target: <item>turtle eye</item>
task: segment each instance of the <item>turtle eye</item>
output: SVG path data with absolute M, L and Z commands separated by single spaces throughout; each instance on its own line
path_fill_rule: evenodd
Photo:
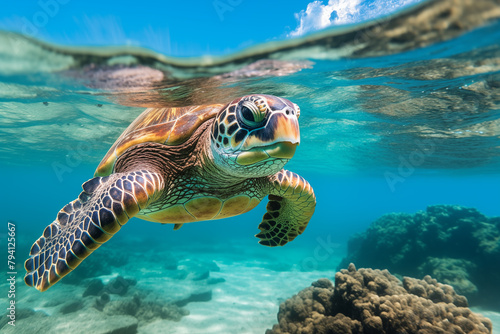
M 241 108 L 241 112 L 242 118 L 244 121 L 248 121 L 250 123 L 255 123 L 255 120 L 254 115 L 250 109 L 248 107 L 244 106 Z
M 240 117 L 243 122 L 247 125 L 252 127 L 260 124 L 265 120 L 267 108 L 263 108 L 258 106 L 252 101 L 244 101 L 240 110 Z

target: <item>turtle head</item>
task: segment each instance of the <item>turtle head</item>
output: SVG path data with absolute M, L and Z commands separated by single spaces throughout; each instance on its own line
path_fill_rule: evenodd
M 261 177 L 274 174 L 280 170 L 293 157 L 296 147 L 300 141 L 298 118 L 300 113 L 300 107 L 286 99 L 268 95 L 248 95 L 243 97 L 235 99 L 219 112 L 211 129 L 211 148 L 215 162 L 222 170 L 231 175 L 250 177 Z

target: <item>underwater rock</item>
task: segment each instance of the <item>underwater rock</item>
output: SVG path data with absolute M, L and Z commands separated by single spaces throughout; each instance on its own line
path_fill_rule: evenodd
M 159 299 L 146 300 L 145 297 L 135 293 L 134 297 L 111 301 L 104 306 L 103 313 L 111 316 L 116 315 L 127 315 L 135 317 L 139 321 L 139 325 L 142 325 L 158 319 L 177 321 L 180 321 L 182 317 L 188 315 L 189 311 L 175 305 L 167 303 Z
M 164 272 L 164 276 L 167 277 L 178 280 L 183 280 L 202 281 L 210 278 L 210 272 L 216 271 L 220 271 L 220 269 L 215 262 L 211 261 L 202 261 L 189 259 L 185 259 L 179 262 L 174 259 L 170 259 L 165 262 L 164 268 L 168 270 Z
M 201 280 L 208 279 L 210 275 L 210 271 L 208 270 L 204 270 L 206 271 L 200 271 L 193 274 L 191 278 L 193 281 L 197 281 Z
M 428 206 L 427 211 L 420 211 L 413 215 L 398 213 L 387 214 L 378 219 L 364 232 L 351 237 L 348 243 L 348 253 L 337 269 L 344 268 L 351 262 L 358 266 L 376 268 L 385 268 L 396 274 L 417 277 L 422 277 L 428 274 L 450 284 L 467 297 L 472 304 L 480 304 L 486 306 L 499 307 L 500 293 L 498 282 L 500 278 L 500 266 L 492 266 L 492 263 L 500 263 L 500 217 L 488 218 L 475 209 L 446 205 Z
M 24 319 L 16 320 L 16 326 L 7 326 L 3 328 L 2 333 L 19 333 L 20 327 L 23 333 L 82 333 L 105 334 L 135 334 L 137 331 L 138 323 L 137 319 L 131 316 L 116 315 L 112 316 L 108 316 L 101 312 L 92 308 L 85 309 L 69 314 L 56 317 L 52 316 L 51 317 L 38 315 L 29 317 Z M 36 312 L 37 314 L 42 312 Z
M 166 271 L 165 276 L 168 277 L 178 280 L 182 280 L 186 279 L 189 273 L 187 270 L 172 270 L 167 272 Z
M 61 281 L 64 284 L 81 285 L 87 279 L 111 274 L 113 268 L 117 268 L 123 266 L 128 263 L 128 259 L 124 252 L 121 252 L 120 249 L 110 249 L 106 252 L 97 252 L 91 256 L 90 256 L 84 261 Z
M 205 290 L 207 291 L 196 292 L 192 293 L 189 297 L 176 301 L 175 304 L 176 305 L 180 307 L 187 305 L 188 303 L 195 302 L 207 302 L 211 300 L 212 298 L 212 290 Z
M 206 284 L 208 285 L 212 285 L 225 282 L 226 280 L 224 278 L 220 277 L 214 278 L 215 277 L 211 277 L 207 279 Z
M 176 272 L 171 273 L 170 276 L 171 278 L 180 279 L 187 279 L 195 281 L 199 281 L 207 279 L 210 277 L 210 271 L 221 271 L 217 264 L 213 261 L 208 261 L 208 262 L 189 259 L 184 260 L 180 261 Z
M 152 302 L 144 302 L 136 315 L 136 316 L 140 321 L 141 324 L 145 324 L 149 323 L 154 320 L 159 318 L 165 320 L 169 320 L 179 322 L 183 316 L 189 315 L 189 311 L 180 307 L 170 304 L 160 304 Z
M 133 298 L 129 298 L 125 299 L 109 301 L 103 308 L 103 312 L 108 315 L 126 315 L 135 316 L 140 305 L 140 298 L 134 296 Z
M 386 270 L 358 269 L 351 263 L 348 269 L 343 269 L 335 275 L 335 288 L 329 279 L 321 279 L 280 305 L 278 316 L 279 324 L 274 325 L 272 329 L 267 330 L 265 334 L 294 333 L 306 334 L 313 333 L 334 333 L 338 334 L 359 333 L 492 333 L 491 321 L 470 311 L 465 297 L 457 295 L 451 286 L 444 285 L 427 276 L 422 280 L 405 277 L 403 283 Z
M 104 288 L 104 285 L 100 279 L 94 279 L 90 281 L 85 291 L 83 292 L 82 297 L 91 296 L 96 296 L 100 295 L 100 294 Z
M 93 307 L 100 311 L 103 311 L 104 307 L 111 299 L 108 293 L 104 292 L 103 292 L 99 297 L 95 299 Z
M 130 286 L 134 286 L 137 284 L 137 280 L 132 278 L 127 278 L 127 279 L 119 275 L 115 278 L 109 281 L 109 283 L 105 285 L 104 290 L 110 294 L 116 294 L 122 296 L 124 296 L 127 292 Z
M 82 300 L 78 299 L 77 300 L 73 300 L 69 301 L 61 306 L 59 309 L 59 313 L 63 314 L 67 314 L 75 312 L 80 310 L 83 309 L 84 305 L 84 303 Z

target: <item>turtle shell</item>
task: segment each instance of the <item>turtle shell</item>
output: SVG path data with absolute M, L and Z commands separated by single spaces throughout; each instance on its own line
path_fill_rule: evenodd
M 210 119 L 215 117 L 224 105 L 220 104 L 196 106 L 174 108 L 151 108 L 147 109 L 133 121 L 115 142 L 100 163 L 95 172 L 94 176 L 105 176 L 110 175 L 113 171 L 115 163 L 119 156 L 131 147 L 141 143 L 150 142 L 162 143 L 169 146 L 174 146 L 184 143 L 196 130 L 201 124 Z

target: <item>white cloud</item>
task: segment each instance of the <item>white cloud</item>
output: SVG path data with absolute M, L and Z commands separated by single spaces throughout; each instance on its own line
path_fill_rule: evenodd
M 322 1 L 314 1 L 308 4 L 307 9 L 300 12 L 295 15 L 299 22 L 298 28 L 289 34 L 292 37 L 300 36 L 309 32 L 322 29 L 334 24 L 340 24 L 351 23 L 353 19 L 357 14 L 358 12 L 357 8 L 361 0 L 329 0 L 328 4 L 324 5 Z
M 298 25 L 296 29 L 289 34 L 289 37 L 297 37 L 313 31 L 319 30 L 333 25 L 337 25 L 357 23 L 366 20 L 397 10 L 409 4 L 415 3 L 421 0 L 376 0 L 370 3 L 362 0 L 329 0 L 326 5 L 321 1 L 314 1 L 308 4 L 307 9 L 295 14 L 298 21 Z

